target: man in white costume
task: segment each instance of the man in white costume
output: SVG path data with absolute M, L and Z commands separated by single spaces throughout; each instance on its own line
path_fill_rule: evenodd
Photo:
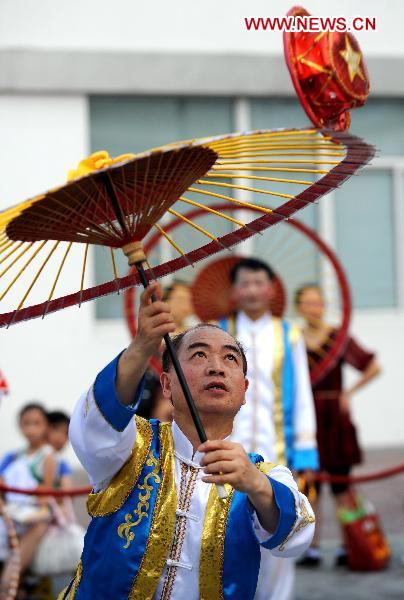
M 244 403 L 248 382 L 245 376 L 247 366 L 242 348 L 234 338 L 215 325 L 200 325 L 176 337 L 173 342 L 190 389 L 210 441 L 201 446 L 178 380 L 167 353 L 163 357 L 162 387 L 164 395 L 172 400 L 175 420 L 172 424 L 134 417 L 144 374 L 150 358 L 160 346 L 163 335 L 175 329 L 168 306 L 160 300 L 159 286 L 153 283 L 142 293 L 137 337 L 128 348 L 98 374 L 93 386 L 79 401 L 71 420 L 70 437 L 75 451 L 90 477 L 94 489 L 87 503 L 92 518 L 86 535 L 83 553 L 75 578 L 59 597 L 78 600 L 92 598 L 103 599 L 216 600 L 253 600 L 260 564 L 260 545 L 275 556 L 296 556 L 307 548 L 314 533 L 314 517 L 308 500 L 300 493 L 288 468 L 265 463 L 258 455 L 247 455 L 241 445 L 228 440 L 235 415 Z M 215 483 L 226 484 L 229 497 L 224 501 L 218 497 Z M 152 294 L 157 294 L 158 301 L 151 303 Z
M 286 465 L 294 471 L 304 472 L 307 479 L 311 480 L 313 473 L 318 467 L 316 440 L 315 414 L 305 344 L 299 329 L 278 318 L 273 317 L 269 309 L 274 290 L 272 269 L 265 262 L 252 258 L 242 260 L 234 266 L 231 273 L 232 295 L 237 307 L 236 314 L 219 321 L 219 325 L 237 338 L 243 345 L 246 351 L 248 366 L 247 377 L 250 383 L 246 393 L 247 401 L 236 416 L 232 439 L 242 444 L 246 451 L 259 453 L 274 462 Z M 267 553 L 262 553 L 260 573 L 255 600 L 290 600 L 293 596 L 295 568 L 293 560 L 279 560 Z

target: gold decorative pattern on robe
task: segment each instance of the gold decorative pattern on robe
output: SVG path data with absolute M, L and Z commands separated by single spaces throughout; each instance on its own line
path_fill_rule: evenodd
M 199 580 L 200 600 L 223 600 L 223 585 L 222 580 L 224 557 L 224 546 L 227 520 L 234 489 L 230 486 L 226 484 L 225 486 L 228 493 L 228 498 L 224 500 L 220 499 L 217 493 L 216 487 L 212 485 L 208 500 L 203 528 L 201 546 Z
M 297 510 L 296 518 L 291 530 L 288 535 L 281 543 L 279 546 L 279 551 L 281 552 L 285 550 L 286 543 L 290 540 L 292 536 L 308 525 L 315 522 L 315 516 L 310 513 L 305 502 L 301 497 L 299 506 L 300 514 Z M 298 522 L 300 516 L 301 518 L 300 522 Z
M 174 534 L 168 557 L 173 561 L 180 561 L 181 554 L 185 538 L 188 520 L 186 515 L 189 511 L 193 493 L 196 483 L 198 473 L 198 469 L 181 462 L 181 477 L 178 504 L 178 508 L 186 514 L 178 514 L 176 511 L 176 521 L 174 530 Z M 170 600 L 172 592 L 174 586 L 178 568 L 176 564 L 172 564 L 168 567 L 162 591 L 159 600 Z
M 301 335 L 301 329 L 296 325 L 292 325 L 289 330 L 289 340 L 292 346 L 295 346 L 297 342 Z
M 273 370 L 272 375 L 274 394 L 273 413 L 275 436 L 275 450 L 278 463 L 286 465 L 286 448 L 284 432 L 283 406 L 282 399 L 282 375 L 284 360 L 284 338 L 282 322 L 280 318 L 273 318 L 274 336 Z
M 131 513 L 126 513 L 124 522 L 118 526 L 117 531 L 119 537 L 126 539 L 125 549 L 128 548 L 135 537 L 135 533 L 131 529 L 137 526 L 143 518 L 148 518 L 149 502 L 153 486 L 149 484 L 149 480 L 153 478 L 156 484 L 160 484 L 161 480 L 159 473 L 159 461 L 154 455 L 154 450 L 150 450 L 146 463 L 147 466 L 153 466 L 153 470 L 146 475 L 143 481 L 143 483 L 138 486 L 139 490 L 138 503 L 137 508 Z M 133 522 L 133 514 L 137 518 Z
M 232 337 L 236 337 L 236 324 L 235 315 L 233 314 L 227 318 L 227 324 L 228 332 Z
M 135 416 L 137 431 L 136 439 L 134 445 L 131 455 L 126 462 L 114 477 L 105 490 L 97 493 L 92 493 L 88 496 L 87 505 L 88 512 L 92 517 L 105 516 L 117 511 L 124 503 L 136 484 L 150 450 L 153 433 L 150 423 L 141 417 Z
M 162 478 L 158 491 L 148 538 L 145 550 L 139 570 L 134 580 L 132 589 L 129 595 L 129 600 L 151 600 L 163 572 L 167 556 L 173 536 L 177 504 L 177 495 L 174 474 L 174 460 L 173 441 L 170 423 L 162 423 L 159 427 L 159 434 L 161 446 L 160 459 Z
M 256 466 L 258 469 L 259 470 L 266 475 L 268 475 L 276 465 L 275 463 L 267 462 L 262 462 L 262 461 L 256 463 Z

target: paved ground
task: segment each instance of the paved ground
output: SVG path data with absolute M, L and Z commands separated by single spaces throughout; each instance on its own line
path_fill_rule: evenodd
M 335 541 L 328 541 L 324 544 L 325 564 L 319 570 L 298 569 L 296 583 L 296 600 L 379 600 L 404 600 L 404 534 L 399 535 L 390 535 L 389 539 L 393 553 L 392 565 L 385 571 L 376 573 L 356 573 L 340 568 L 336 570 L 333 566 L 333 557 L 336 546 Z
M 338 527 L 333 515 L 333 503 L 327 489 L 324 490 L 323 503 L 324 524 L 323 531 L 323 549 L 325 558 L 323 566 L 315 570 L 298 569 L 296 591 L 296 600 L 404 600 L 404 474 L 399 476 L 381 481 L 362 485 L 360 489 L 376 506 L 392 548 L 393 555 L 390 567 L 385 571 L 377 573 L 354 573 L 344 569 L 336 569 L 332 566 L 334 553 L 339 543 L 339 534 Z M 404 447 L 367 452 L 364 463 L 355 473 L 367 473 L 404 462 Z M 86 523 L 84 499 L 76 502 L 81 522 Z M 80 483 L 86 483 L 81 476 Z
M 329 493 L 324 494 L 323 510 L 326 522 L 323 531 L 323 548 L 325 560 L 321 568 L 313 570 L 299 568 L 297 573 L 296 600 L 385 600 L 396 599 L 404 600 L 404 474 L 396 477 L 372 483 L 363 484 L 360 488 L 364 495 L 374 503 L 380 515 L 384 529 L 392 548 L 392 559 L 390 567 L 386 571 L 375 573 L 355 573 L 342 568 L 336 570 L 333 566 L 334 552 L 338 545 L 338 528 L 333 517 L 333 505 Z M 364 465 L 356 469 L 355 473 L 366 473 L 404 462 L 404 448 L 368 452 Z

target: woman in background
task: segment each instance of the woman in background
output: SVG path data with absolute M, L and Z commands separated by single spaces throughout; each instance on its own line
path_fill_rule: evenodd
M 176 326 L 176 331 L 171 335 L 177 335 L 196 323 L 197 321 L 193 314 L 194 312 L 192 302 L 191 288 L 189 284 L 181 280 L 174 280 L 172 284 L 167 287 L 163 290 L 163 296 L 162 300 L 168 304 Z
M 332 475 L 349 476 L 352 466 L 361 462 L 361 452 L 358 442 L 355 428 L 350 417 L 351 400 L 355 393 L 380 373 L 380 367 L 373 353 L 363 349 L 353 338 L 348 337 L 343 353 L 326 376 L 313 386 L 313 392 L 317 421 L 317 438 L 321 469 Z M 316 285 L 307 285 L 298 289 L 295 295 L 295 307 L 300 316 L 305 320 L 304 336 L 308 353 L 309 366 L 318 362 L 318 357 L 329 351 L 338 331 L 324 321 L 325 303 L 321 288 Z M 305 566 L 318 566 L 322 559 L 319 544 L 320 537 L 319 496 L 321 489 L 320 482 L 316 482 L 317 500 L 311 501 L 316 517 L 316 527 L 313 543 L 298 564 Z M 349 485 L 341 483 L 331 483 L 331 490 L 335 500 L 337 509 L 349 504 Z M 358 379 L 349 389 L 344 389 L 343 380 L 343 367 L 347 363 L 362 373 Z M 346 552 L 342 545 L 336 555 L 336 565 L 346 565 Z

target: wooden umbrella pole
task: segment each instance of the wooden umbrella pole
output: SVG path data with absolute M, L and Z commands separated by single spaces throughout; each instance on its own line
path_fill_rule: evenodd
M 172 363 L 177 376 L 185 398 L 194 424 L 201 442 L 204 443 L 207 439 L 206 433 L 199 414 L 193 399 L 186 379 L 178 358 L 176 350 L 170 336 L 166 333 L 164 340 Z M 136 262 L 135 265 L 140 277 L 142 285 L 147 289 L 148 282 L 142 262 Z M 223 485 L 217 484 L 216 486 L 218 494 L 221 499 L 226 499 L 228 495 Z M 153 294 L 152 300 L 153 302 L 157 299 Z
M 201 444 L 208 440 L 197 409 L 194 402 L 181 366 L 179 362 L 177 354 L 170 336 L 166 333 L 164 340 L 171 360 L 190 411 L 192 419 L 196 428 Z M 136 267 L 140 277 L 143 287 L 147 289 L 148 282 L 144 268 L 142 263 L 136 263 Z M 152 302 L 156 301 L 156 297 L 152 294 Z
M 172 341 L 167 333 L 164 338 L 168 352 L 186 400 L 190 413 L 201 443 L 207 441 L 206 433 L 194 402 Z M 139 274 L 143 288 L 148 288 L 148 282 L 143 263 L 146 259 L 141 242 L 139 241 L 134 241 L 123 246 L 122 249 L 128 259 L 129 266 L 135 266 Z M 103 173 L 102 177 L 106 190 L 111 201 L 114 212 L 122 229 L 125 234 L 129 233 L 115 190 L 107 174 Z M 218 494 L 221 499 L 226 499 L 228 496 L 224 486 L 217 484 L 216 486 Z M 156 301 L 156 297 L 153 294 L 152 301 Z
M 190 413 L 201 443 L 207 441 L 206 433 L 199 414 L 193 399 L 187 382 L 184 373 L 180 364 L 176 350 L 170 336 L 166 333 L 164 340 L 172 363 L 177 376 L 189 409 Z M 143 264 L 146 258 L 142 246 L 140 242 L 133 242 L 121 247 L 127 257 L 130 266 L 135 266 L 139 275 L 142 285 L 146 289 L 149 284 Z M 217 484 L 216 486 L 220 499 L 226 499 L 228 495 L 223 485 Z M 152 302 L 156 301 L 156 297 L 152 295 Z

